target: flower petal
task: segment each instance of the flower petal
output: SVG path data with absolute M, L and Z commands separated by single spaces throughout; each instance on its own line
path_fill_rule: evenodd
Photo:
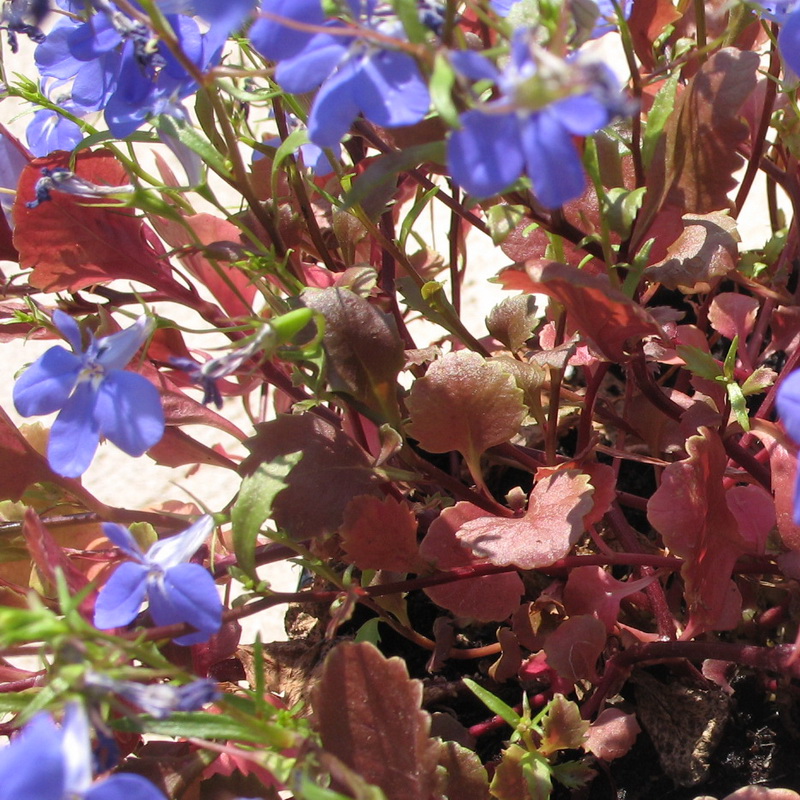
M 303 49 L 313 34 L 288 27 L 275 19 L 263 17 L 255 22 L 248 32 L 248 37 L 255 48 L 268 59 L 277 62 L 293 57 Z M 276 17 L 283 17 L 313 25 L 322 25 L 325 20 L 321 0 L 266 0 L 262 5 L 262 10 Z
M 90 739 L 91 735 L 89 723 L 85 708 L 77 702 L 72 702 L 67 706 L 62 727 L 63 741 L 62 748 L 64 759 L 65 771 L 64 792 L 66 796 L 82 797 L 85 791 L 92 785 L 92 756 Z
M 80 328 L 74 318 L 62 311 L 57 309 L 52 316 L 53 323 L 69 343 L 76 354 L 83 352 L 82 336 Z
M 285 91 L 296 93 L 303 93 L 313 90 L 323 82 L 347 56 L 347 42 L 340 37 L 334 37 L 327 34 L 319 34 L 295 57 L 281 62 L 276 70 L 275 79 Z
M 117 523 L 103 523 L 102 529 L 105 536 L 128 556 L 141 563 L 145 563 L 146 559 L 138 543 L 131 533 L 129 529 Z
M 569 132 L 579 135 L 590 135 L 608 125 L 611 119 L 611 114 L 607 106 L 591 95 L 586 94 L 568 97 L 553 104 L 547 111 L 557 117 L 559 121 Z
M 388 50 L 382 50 L 362 61 L 354 91 L 360 109 L 368 120 L 378 125 L 392 127 L 415 124 L 425 117 L 430 107 L 430 97 L 427 86 L 414 59 L 405 53 Z
M 532 115 L 522 131 L 522 140 L 528 174 L 532 181 L 535 194 L 541 203 L 548 208 L 556 208 L 577 197 L 582 193 L 585 186 L 585 177 L 580 157 L 569 133 L 551 109 L 547 108 Z
M 47 351 L 24 372 L 16 382 L 13 391 L 13 399 L 16 410 L 24 417 L 52 413 L 65 405 L 76 384 L 82 365 L 82 359 L 60 346 L 55 346 Z
M 80 477 L 90 465 L 99 443 L 99 431 L 95 416 L 96 391 L 90 382 L 85 381 L 79 383 L 53 424 L 49 437 L 47 455 L 50 466 L 58 474 L 67 477 Z
M 800 370 L 796 370 L 781 382 L 777 392 L 776 403 L 781 422 L 791 438 L 796 444 L 800 444 Z
M 778 37 L 778 44 L 780 52 L 787 66 L 791 68 L 794 73 L 800 75 L 800 11 L 794 11 L 788 18 L 782 27 Z
M 335 147 L 347 132 L 360 110 L 355 94 L 360 75 L 353 59 L 349 59 L 340 65 L 339 69 L 322 86 L 318 92 L 312 106 L 308 121 L 309 138 L 315 144 L 321 147 Z
M 468 111 L 461 116 L 462 128 L 453 132 L 448 145 L 448 164 L 453 180 L 477 198 L 485 198 L 497 194 L 516 180 L 522 172 L 524 163 L 521 151 L 517 117 L 512 114 L 486 114 L 479 111 Z
M 148 338 L 155 328 L 155 321 L 150 317 L 143 316 L 138 319 L 135 324 L 126 329 L 102 338 L 97 341 L 97 361 L 107 370 L 121 369 L 125 367 Z
M 125 562 L 118 567 L 100 591 L 95 606 L 94 625 L 101 630 L 126 626 L 136 617 L 146 596 L 149 570 L 146 566 L 133 562 Z
M 189 563 L 176 566 L 170 569 L 162 576 L 158 576 L 149 582 L 150 613 L 157 625 L 166 625 L 182 622 L 188 623 L 197 629 L 196 633 L 187 634 L 175 639 L 176 644 L 189 645 L 207 641 L 221 627 L 222 607 L 216 585 L 210 573 L 202 567 L 196 564 Z
M 160 540 L 151 546 L 146 557 L 149 562 L 158 566 L 163 570 L 167 570 L 189 560 L 209 537 L 214 527 L 214 522 L 212 516 L 204 515 L 182 533 Z
M 39 713 L 28 723 L 18 737 L 12 740 L 10 745 L 0 750 L 0 800 L 20 800 L 24 798 L 35 798 L 39 800 L 63 800 L 65 775 L 64 756 L 62 749 L 62 734 L 48 713 Z
M 100 432 L 124 452 L 135 457 L 140 456 L 162 438 L 165 425 L 160 395 L 156 387 L 140 374 L 114 369 L 105 378 L 99 387 L 95 413 Z
M 143 776 L 130 773 L 119 773 L 97 783 L 83 795 L 83 800 L 166 800 L 164 794 L 152 783 Z

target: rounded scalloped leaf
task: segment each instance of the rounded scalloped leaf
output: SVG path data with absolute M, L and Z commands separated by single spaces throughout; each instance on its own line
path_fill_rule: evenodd
M 426 451 L 434 453 L 460 451 L 472 465 L 487 448 L 506 442 L 517 433 L 526 414 L 522 390 L 518 388 L 513 377 L 496 363 L 487 361 L 476 352 L 458 351 L 446 355 L 432 364 L 425 375 L 414 383 L 406 403 L 412 420 L 407 430 Z
M 626 755 L 632 747 L 641 729 L 634 714 L 627 714 L 617 708 L 605 708 L 591 725 L 583 746 L 586 751 L 607 762 Z
M 566 555 L 585 529 L 584 518 L 593 508 L 593 490 L 589 476 L 577 470 L 566 470 L 546 477 L 538 481 L 531 493 L 526 514 L 520 518 L 501 518 L 484 516 L 466 522 L 458 532 L 458 539 L 478 556 L 498 565 L 514 565 L 522 569 L 533 569 L 550 565 Z
M 435 604 L 452 612 L 457 615 L 483 621 L 499 621 L 508 618 L 517 608 L 524 589 L 522 581 L 516 571 L 504 574 L 481 576 L 428 587 L 423 591 Z M 440 571 L 482 563 L 472 553 L 459 542 L 455 532 L 466 522 L 486 514 L 484 510 L 468 502 L 460 502 L 455 506 L 444 510 L 430 526 L 428 532 L 419 549 L 420 556 L 430 562 Z
M 417 526 L 416 517 L 409 506 L 389 496 L 382 499 L 372 495 L 360 495 L 353 498 L 346 507 L 340 532 L 343 548 L 347 555 L 347 560 L 355 564 L 361 569 L 378 569 L 402 572 L 418 571 L 420 563 L 416 538 Z

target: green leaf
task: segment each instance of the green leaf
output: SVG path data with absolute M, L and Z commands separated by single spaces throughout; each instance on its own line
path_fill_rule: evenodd
M 486 218 L 492 240 L 494 244 L 499 246 L 512 233 L 525 217 L 526 211 L 525 207 L 518 205 L 503 204 L 502 203 L 490 207 L 486 212 Z
M 764 391 L 774 384 L 778 373 L 766 367 L 759 367 L 749 376 L 741 386 L 743 394 L 747 397 L 753 394 L 758 394 Z
M 644 133 L 642 145 L 642 156 L 645 167 L 649 166 L 653 158 L 657 144 L 664 133 L 664 128 L 667 121 L 674 112 L 678 78 L 678 70 L 666 81 L 655 97 L 651 108 L 647 116 L 647 122 Z
M 109 721 L 113 728 L 125 732 L 139 732 L 143 730 L 148 733 L 184 739 L 190 737 L 206 739 L 231 739 L 251 743 L 265 743 L 278 748 L 287 748 L 297 744 L 297 737 L 295 733 L 273 723 L 262 722 L 251 718 L 235 719 L 223 714 L 209 714 L 205 712 L 175 712 L 168 719 L 158 720 L 145 716 L 135 719 L 122 719 Z
M 452 98 L 452 90 L 455 83 L 455 74 L 449 60 L 439 51 L 435 58 L 433 72 L 431 76 L 429 87 L 433 106 L 438 113 L 442 121 L 450 128 L 456 128 L 460 126 L 458 110 Z
M 429 31 L 423 24 L 420 18 L 417 0 L 391 0 L 392 4 L 396 13 L 403 25 L 407 37 L 410 42 L 417 44 L 425 43 L 429 35 Z
M 355 638 L 355 642 L 368 642 L 376 646 L 380 645 L 381 637 L 379 626 L 381 619 L 376 617 L 369 620 L 362 625 L 357 632 Z
M 200 134 L 197 129 L 186 122 L 174 117 L 166 115 L 162 115 L 157 118 L 156 124 L 159 130 L 176 139 L 198 155 L 220 175 L 224 177 L 230 175 L 230 166 L 228 162 L 209 140 Z
M 464 684 L 495 714 L 503 719 L 507 724 L 516 729 L 522 719 L 517 712 L 503 701 L 475 682 L 468 678 L 463 678 Z
M 644 198 L 646 187 L 640 187 L 631 191 L 621 187 L 609 189 L 603 203 L 605 215 L 610 228 L 624 238 L 629 235 Z
M 50 641 L 69 632 L 69 628 L 65 621 L 57 617 L 51 612 L 45 608 L 35 609 L 20 609 L 8 607 L 0 607 L 0 647 L 7 647 L 21 643 L 44 641 Z
M 260 464 L 254 473 L 245 477 L 231 514 L 234 548 L 240 566 L 247 574 L 256 579 L 255 564 L 255 549 L 257 537 L 263 524 L 270 517 L 275 498 L 287 485 L 286 478 L 303 457 L 303 451 L 298 451 L 279 455 L 270 461 Z
M 724 373 L 722 367 L 717 360 L 707 353 L 694 346 L 682 345 L 678 345 L 676 348 L 677 355 L 686 362 L 687 369 L 698 376 L 711 380 L 717 380 L 723 377 Z
M 723 374 L 729 381 L 733 380 L 739 341 L 738 335 L 736 335 L 732 341 L 723 365 Z
M 558 764 L 551 767 L 552 777 L 557 781 L 569 789 L 577 789 L 583 786 L 596 775 L 596 771 L 591 768 L 585 763 L 581 761 L 568 761 L 561 764 Z
M 750 422 L 745 397 L 740 386 L 736 383 L 732 381 L 726 385 L 726 387 L 732 410 L 737 421 L 746 432 L 750 430 Z

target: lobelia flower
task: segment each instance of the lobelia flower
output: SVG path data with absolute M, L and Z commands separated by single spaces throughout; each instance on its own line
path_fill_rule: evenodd
M 537 48 L 530 40 L 530 31 L 518 30 L 513 38 L 509 63 L 501 73 L 489 61 L 476 53 L 461 51 L 450 54 L 455 68 L 472 79 L 490 79 L 497 83 L 503 95 L 499 98 L 460 115 L 461 128 L 452 133 L 448 146 L 448 165 L 453 179 L 475 197 L 484 198 L 498 194 L 525 173 L 530 177 L 536 197 L 547 208 L 556 208 L 579 196 L 585 187 L 585 178 L 580 155 L 572 139 L 573 135 L 585 136 L 597 132 L 626 109 L 616 78 L 608 68 L 598 63 L 565 62 Z
M 158 627 L 185 622 L 196 628 L 196 632 L 184 635 L 174 640 L 179 645 L 190 645 L 205 642 L 220 629 L 222 620 L 222 607 L 215 583 L 210 573 L 198 564 L 187 562 L 211 534 L 214 526 L 212 518 L 206 514 L 182 533 L 156 542 L 145 555 L 128 529 L 118 524 L 108 523 L 103 525 L 104 534 L 127 555 L 133 560 L 120 565 L 99 592 L 95 607 L 94 625 L 102 630 L 126 626 L 136 617 L 143 602 L 148 598 L 150 615 Z
M 62 726 L 58 727 L 50 714 L 42 712 L 34 717 L 0 754 L 0 800 L 166 800 L 162 792 L 143 776 L 131 773 L 119 773 L 93 783 L 90 725 L 84 708 L 76 703 L 67 706 Z
M 112 335 L 96 338 L 90 333 L 88 345 L 84 348 L 79 327 L 70 315 L 55 310 L 52 320 L 73 348 L 72 354 L 60 345 L 51 348 L 25 370 L 14 386 L 13 399 L 17 412 L 26 417 L 60 411 L 50 431 L 47 452 L 48 461 L 55 472 L 66 477 L 79 477 L 89 467 L 102 435 L 130 456 L 140 456 L 161 439 L 165 426 L 159 391 L 145 377 L 124 369 L 152 332 L 155 323 L 143 316 L 133 326 Z
M 570 5 L 570 11 L 575 18 L 575 22 L 580 28 L 583 17 L 587 17 L 588 22 L 586 36 L 581 39 L 590 38 L 595 39 L 617 29 L 617 9 L 613 0 L 578 0 Z M 498 16 L 505 17 L 512 15 L 512 21 L 519 25 L 522 19 L 526 20 L 526 24 L 533 24 L 538 14 L 538 2 L 529 2 L 525 0 L 490 0 L 490 6 Z M 633 8 L 633 0 L 621 0 L 618 4 L 625 19 L 629 18 Z M 512 12 L 519 12 L 519 18 L 514 19 Z M 786 0 L 777 0 L 781 2 Z
M 220 694 L 215 681 L 207 678 L 202 678 L 180 686 L 169 683 L 144 684 L 135 681 L 117 680 L 102 674 L 90 672 L 85 677 L 85 682 L 88 687 L 117 695 L 157 719 L 165 719 L 177 711 L 194 711 L 219 698 Z
M 122 138 L 134 132 L 147 118 L 161 114 L 186 116 L 180 101 L 196 91 L 197 85 L 192 77 L 149 27 L 123 13 L 109 0 L 92 0 L 91 6 L 98 11 L 88 19 L 62 17 L 35 52 L 35 60 L 40 74 L 63 83 L 71 82 L 71 110 L 80 116 L 103 109 L 107 126 L 115 136 Z M 218 62 L 228 35 L 243 23 L 254 7 L 254 0 L 228 0 L 224 3 L 215 3 L 209 0 L 161 0 L 157 4 L 169 23 L 186 57 L 203 73 Z M 202 32 L 197 22 L 185 13 L 203 15 L 209 27 Z
M 385 127 L 412 125 L 423 119 L 429 109 L 430 99 L 427 85 L 413 58 L 400 50 L 391 49 L 364 36 L 344 36 L 331 33 L 311 33 L 294 29 L 281 23 L 278 17 L 306 24 L 342 29 L 343 21 L 326 19 L 321 0 L 268 0 L 262 7 L 271 16 L 259 18 L 249 31 L 249 37 L 254 47 L 267 58 L 278 63 L 275 75 L 276 82 L 287 92 L 301 94 L 320 88 L 313 101 L 308 120 L 309 139 L 319 147 L 332 147 L 338 144 L 359 114 L 375 124 Z M 404 37 L 402 24 L 392 10 L 374 0 L 347 0 L 347 5 L 362 28 L 402 41 Z
M 776 403 L 780 419 L 789 436 L 796 444 L 800 446 L 800 370 L 796 370 L 780 383 L 776 397 Z M 800 526 L 800 464 L 798 464 L 794 500 L 794 523 Z
M 52 200 L 51 192 L 55 191 L 86 198 L 96 198 L 131 193 L 135 190 L 131 184 L 113 186 L 99 185 L 81 177 L 65 167 L 47 168 L 41 168 L 42 177 L 34 185 L 35 199 L 25 203 L 28 208 L 35 208 L 42 203 Z

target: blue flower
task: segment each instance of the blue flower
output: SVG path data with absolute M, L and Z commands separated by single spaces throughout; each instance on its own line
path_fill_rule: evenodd
M 607 33 L 617 29 L 617 10 L 613 0 L 594 0 L 597 15 L 594 28 L 591 32 L 589 38 L 598 38 Z M 516 5 L 525 2 L 525 0 L 490 0 L 491 7 L 499 16 L 504 17 L 508 16 Z M 633 0 L 621 0 L 618 4 L 621 9 L 624 18 L 628 20 L 633 8 Z M 524 16 L 536 11 L 536 3 L 525 3 Z M 776 2 L 786 2 L 789 0 L 776 0 Z M 572 9 L 574 13 L 578 9 Z
M 780 419 L 789 436 L 796 444 L 800 446 L 800 369 L 793 372 L 785 379 L 779 385 L 776 397 L 776 403 Z M 794 501 L 794 523 L 800 526 L 800 464 L 798 464 Z
M 796 75 L 800 75 L 800 10 L 796 10 L 789 14 L 782 26 L 778 36 L 778 44 L 779 50 L 786 64 Z
M 88 346 L 84 349 L 78 324 L 68 315 L 57 310 L 53 316 L 54 323 L 72 346 L 72 353 L 60 346 L 49 349 L 23 373 L 14 386 L 13 397 L 16 410 L 25 417 L 60 411 L 50 431 L 47 454 L 50 465 L 55 472 L 66 477 L 79 477 L 89 467 L 102 435 L 130 456 L 140 456 L 162 438 L 165 424 L 158 390 L 143 376 L 123 369 L 144 343 L 153 329 L 152 320 L 142 317 L 133 326 L 114 334 L 96 339 L 90 333 Z
M 158 541 L 144 554 L 128 529 L 118 524 L 108 523 L 103 525 L 104 534 L 133 560 L 120 565 L 100 591 L 95 608 L 94 625 L 101 629 L 117 628 L 127 625 L 136 617 L 143 602 L 148 598 L 151 617 L 158 626 L 187 622 L 197 631 L 180 637 L 174 641 L 182 645 L 190 645 L 206 641 L 221 628 L 222 607 L 214 580 L 210 573 L 199 564 L 186 563 L 211 534 L 214 524 L 211 516 L 203 516 L 183 533 Z
M 98 3 L 94 5 L 100 10 L 87 20 L 62 18 L 35 52 L 35 60 L 41 76 L 56 78 L 60 82 L 72 81 L 71 103 L 84 114 L 104 109 L 106 123 L 115 136 L 122 138 L 134 132 L 147 118 L 161 114 L 184 114 L 179 102 L 196 91 L 196 82 L 171 52 L 146 25 L 126 16 L 110 3 Z M 158 3 L 186 56 L 202 73 L 218 62 L 229 32 L 240 25 L 253 8 L 253 0 L 233 0 L 216 6 L 208 0 L 163 0 Z M 168 13 L 174 8 L 191 12 L 196 11 L 207 18 L 208 29 L 202 33 L 196 20 L 182 14 Z
M 340 21 L 326 21 L 320 0 L 272 0 L 263 7 L 272 16 L 259 19 L 251 28 L 249 37 L 256 49 L 269 59 L 279 62 L 274 78 L 285 91 L 298 94 L 309 92 L 321 86 L 313 102 L 308 119 L 309 139 L 319 147 L 332 147 L 338 144 L 359 114 L 375 124 L 385 127 L 412 125 L 423 119 L 431 104 L 426 83 L 413 58 L 401 50 L 389 49 L 364 36 L 343 36 L 332 33 L 310 33 L 290 28 L 271 17 L 282 17 L 298 22 L 342 29 Z M 394 14 L 378 13 L 376 0 L 348 0 L 348 5 L 361 27 L 401 41 L 404 37 L 402 25 Z
M 84 708 L 76 703 L 67 707 L 62 727 L 58 727 L 50 715 L 43 712 L 34 717 L 11 743 L 0 751 L 0 800 L 107 800 L 165 800 L 164 794 L 144 777 L 130 773 L 119 773 L 93 784 L 90 728 Z
M 219 698 L 220 694 L 218 690 L 216 681 L 206 678 L 198 679 L 184 685 L 177 686 L 172 683 L 163 683 L 145 684 L 134 681 L 117 680 L 102 674 L 90 672 L 85 677 L 86 685 L 90 688 L 112 693 L 124 699 L 157 719 L 165 719 L 177 711 L 194 711 Z
M 501 74 L 488 60 L 476 54 L 463 51 L 452 55 L 454 67 L 475 80 L 488 78 L 496 82 L 502 93 L 500 98 L 460 115 L 461 128 L 451 135 L 448 147 L 448 165 L 453 179 L 471 194 L 480 198 L 492 197 L 508 187 L 524 173 L 530 177 L 536 197 L 546 207 L 555 208 L 579 196 L 584 189 L 585 179 L 581 158 L 571 137 L 589 135 L 605 127 L 624 106 L 616 80 L 610 70 L 600 64 L 583 65 L 559 60 L 531 45 L 527 32 L 519 30 L 513 40 L 509 64 Z

